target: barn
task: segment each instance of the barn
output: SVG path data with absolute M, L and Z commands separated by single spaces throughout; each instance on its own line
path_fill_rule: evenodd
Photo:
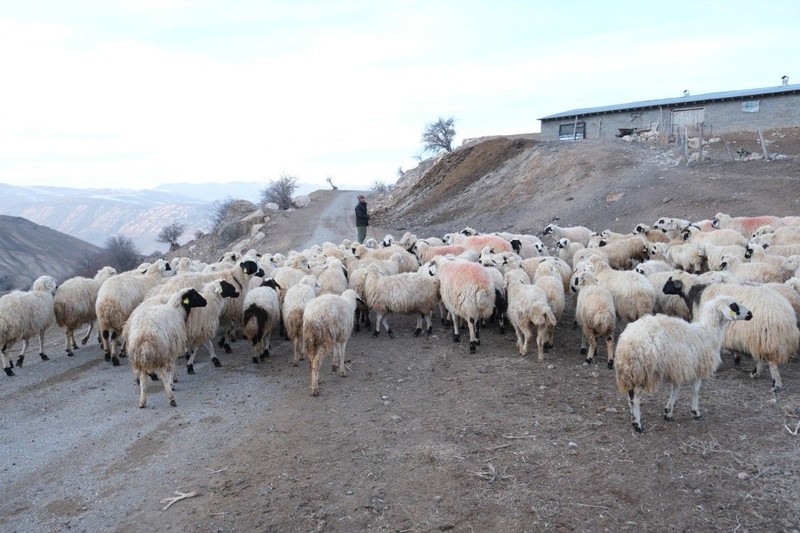
M 686 90 L 681 97 L 660 99 L 565 111 L 541 118 L 541 141 L 596 139 L 609 139 L 627 134 L 654 131 L 671 136 L 683 134 L 708 137 L 738 131 L 755 131 L 762 129 L 800 126 L 800 84 L 789 85 L 787 76 L 783 76 L 781 85 L 772 87 L 691 95 Z

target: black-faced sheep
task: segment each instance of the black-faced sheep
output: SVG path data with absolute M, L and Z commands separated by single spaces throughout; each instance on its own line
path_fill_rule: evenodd
M 737 323 L 728 328 L 723 338 L 722 347 L 737 353 L 734 363 L 739 365 L 740 353 L 749 353 L 756 362 L 756 366 L 751 373 L 751 377 L 758 377 L 763 369 L 764 361 L 769 365 L 775 391 L 782 387 L 778 366 L 787 363 L 795 354 L 800 344 L 800 336 L 794 311 L 788 301 L 782 296 L 768 287 L 721 283 L 709 285 L 699 282 L 690 276 L 683 274 L 669 280 L 662 289 L 664 293 L 681 295 L 694 316 L 703 304 L 717 296 L 722 295 L 734 298 L 752 311 L 755 319 L 744 323 Z
M 204 285 L 199 294 L 206 300 L 207 305 L 194 311 L 187 317 L 186 324 L 187 338 L 189 358 L 186 365 L 188 374 L 195 374 L 194 365 L 195 357 L 200 346 L 205 346 L 211 356 L 211 362 L 217 367 L 222 366 L 216 355 L 213 344 L 213 339 L 219 327 L 219 315 L 223 312 L 225 299 L 232 298 L 238 298 L 240 294 L 233 285 L 223 278 L 219 278 Z
M 44 352 L 44 336 L 46 331 L 55 321 L 53 309 L 53 300 L 57 287 L 56 280 L 50 276 L 41 276 L 35 280 L 29 292 L 16 290 L 0 297 L 0 352 L 5 373 L 9 376 L 13 375 L 13 365 L 7 353 L 17 341 L 23 340 L 23 348 L 17 360 L 17 365 L 22 366 L 28 346 L 27 340 L 35 336 L 39 337 L 40 350 L 39 354 L 42 360 L 49 360 L 48 356 Z
M 616 350 L 616 380 L 620 392 L 628 394 L 633 426 L 637 432 L 642 432 L 640 404 L 642 392 L 655 392 L 663 381 L 669 383 L 671 388 L 670 396 L 664 410 L 666 420 L 673 419 L 673 408 L 681 384 L 691 383 L 693 391 L 691 411 L 695 419 L 701 418 L 699 406 L 699 390 L 703 379 L 710 377 L 721 363 L 720 352 L 725 326 L 734 320 L 750 320 L 753 316 L 750 310 L 730 297 L 720 296 L 706 303 L 702 308 L 697 321 L 690 323 L 680 319 L 664 315 L 646 316 L 628 325 L 620 335 Z
M 303 317 L 302 335 L 304 350 L 308 358 L 311 369 L 311 396 L 319 396 L 319 371 L 323 360 L 329 351 L 332 355 L 332 372 L 337 372 L 341 376 L 346 376 L 345 361 L 346 346 L 353 329 L 353 319 L 357 303 L 359 298 L 355 291 L 348 289 L 341 296 L 329 294 L 319 296 L 310 301 L 306 306 Z
M 125 325 L 124 335 L 133 370 L 138 379 L 140 388 L 139 408 L 145 408 L 147 399 L 146 388 L 149 374 L 157 374 L 162 381 L 171 406 L 176 406 L 172 385 L 176 359 L 187 351 L 188 344 L 186 330 L 186 319 L 192 308 L 206 306 L 206 300 L 193 288 L 178 290 L 165 304 L 143 305 L 134 310 Z

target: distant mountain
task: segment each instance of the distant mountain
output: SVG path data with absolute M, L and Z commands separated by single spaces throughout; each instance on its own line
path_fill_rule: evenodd
M 85 259 L 100 252 L 100 248 L 65 234 L 37 224 L 23 218 L 0 215 L 0 281 L 0 292 L 11 289 L 28 289 L 34 280 L 43 274 L 53 276 L 59 283 L 72 276 L 80 269 Z
M 261 191 L 269 186 L 269 179 L 261 182 L 247 182 L 237 181 L 226 183 L 171 183 L 160 185 L 154 190 L 180 194 L 191 197 L 196 200 L 210 203 L 230 197 L 237 199 L 243 199 L 258 204 L 261 196 Z M 294 195 L 306 195 L 316 190 L 329 188 L 329 184 L 309 183 L 298 183 Z
M 0 184 L 0 213 L 22 217 L 101 247 L 109 236 L 122 235 L 131 238 L 142 253 L 147 254 L 156 251 L 166 251 L 167 246 L 156 241 L 156 236 L 165 225 L 177 221 L 186 225 L 186 231 L 179 241 L 188 242 L 198 230 L 207 231 L 210 224 L 209 213 L 209 204 L 184 194 L 154 190 L 104 189 L 77 189 L 39 186 L 21 187 Z

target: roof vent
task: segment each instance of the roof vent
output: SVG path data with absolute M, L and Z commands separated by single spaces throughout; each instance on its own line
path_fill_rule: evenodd
M 786 86 L 788 85 L 789 77 L 786 75 L 785 75 L 781 77 L 782 85 L 782 86 Z
M 683 91 L 683 95 L 684 97 L 688 97 L 690 95 L 690 91 L 687 89 Z

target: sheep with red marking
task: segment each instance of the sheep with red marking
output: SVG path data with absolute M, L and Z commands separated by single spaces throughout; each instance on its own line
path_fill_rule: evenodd
M 776 227 L 783 226 L 784 222 L 780 218 L 773 216 L 733 217 L 727 214 L 721 213 L 717 213 L 712 220 L 713 227 L 719 229 L 731 229 L 736 231 L 746 238 L 749 238 L 760 226 L 769 225 Z
M 459 342 L 458 317 L 462 318 L 467 321 L 470 338 L 469 353 L 475 353 L 479 340 L 479 322 L 491 316 L 495 303 L 495 294 L 493 281 L 482 265 L 468 261 L 437 257 L 428 266 L 429 273 L 433 276 L 438 276 L 440 283 L 440 291 L 442 302 L 453 318 L 454 331 L 453 336 L 453 342 Z

